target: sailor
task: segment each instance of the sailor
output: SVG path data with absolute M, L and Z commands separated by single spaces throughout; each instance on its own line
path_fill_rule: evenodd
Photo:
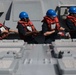
M 0 23 L 0 40 L 1 40 L 7 37 L 10 33 L 10 32 L 19 33 L 17 31 L 10 28 Z
M 42 26 L 42 30 L 45 37 L 45 42 L 43 43 L 51 43 L 51 42 L 56 40 L 54 39 L 59 39 L 61 37 L 59 36 L 64 36 L 64 33 L 58 31 L 64 31 L 66 29 L 60 26 L 58 18 L 56 13 L 53 9 L 49 9 L 46 13 L 46 15 L 42 21 L 43 22 Z
M 75 6 L 71 6 L 69 9 L 69 15 L 67 16 L 65 22 L 66 20 L 66 24 L 70 31 L 71 38 L 76 38 L 76 7 Z
M 29 43 L 37 43 L 35 39 L 34 40 L 34 36 L 35 36 L 39 33 L 36 29 L 33 24 L 30 20 L 28 15 L 26 11 L 25 13 L 24 11 L 20 13 L 19 16 L 20 20 L 18 21 L 18 25 L 17 26 L 20 37 L 22 39 L 26 42 Z

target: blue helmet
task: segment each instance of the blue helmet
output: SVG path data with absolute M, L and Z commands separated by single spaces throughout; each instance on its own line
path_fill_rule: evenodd
M 69 13 L 76 13 L 76 7 L 75 6 L 71 6 L 69 9 Z
M 49 9 L 46 13 L 47 16 L 56 17 L 57 16 L 56 12 L 52 9 Z
M 21 12 L 19 15 L 20 20 L 21 19 L 24 18 L 29 18 L 28 14 L 25 12 Z

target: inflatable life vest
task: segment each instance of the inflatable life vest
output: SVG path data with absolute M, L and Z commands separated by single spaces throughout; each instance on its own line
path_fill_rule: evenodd
M 27 22 L 22 21 L 18 21 L 18 24 L 22 25 L 24 28 L 24 29 L 26 32 L 31 31 L 36 31 L 36 30 L 32 22 L 31 21 Z M 26 37 L 20 34 L 20 38 L 22 39 L 26 39 L 24 38 Z
M 74 24 L 76 27 L 76 17 L 71 16 L 67 16 L 67 19 L 70 19 Z
M 42 21 L 42 22 L 46 22 L 48 26 L 49 31 L 56 30 L 60 31 L 58 30 L 60 30 L 60 26 L 58 18 L 56 16 L 54 19 L 48 18 L 50 17 L 45 16 L 43 20 Z M 59 35 L 63 37 L 66 35 L 62 32 L 59 32 Z
M 23 29 L 27 32 L 28 31 L 36 31 L 35 27 L 34 26 L 31 21 L 28 22 L 20 21 L 17 23 L 20 24 L 25 28 Z
M 57 30 L 55 29 L 59 30 L 60 29 L 60 25 L 57 17 L 53 19 L 49 18 L 50 17 L 45 16 L 43 20 L 42 21 L 42 22 L 46 22 L 48 26 L 49 30 Z
M 9 33 L 2 33 L 4 34 L 0 34 L 0 40 L 1 40 L 9 35 L 7 34 Z M 8 30 L 8 28 L 0 23 L 0 29 L 2 27 L 7 30 Z

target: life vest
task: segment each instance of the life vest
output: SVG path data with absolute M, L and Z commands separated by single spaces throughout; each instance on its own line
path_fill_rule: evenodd
M 70 19 L 74 24 L 76 27 L 76 17 L 71 16 L 67 16 L 67 19 Z
M 60 25 L 57 17 L 53 19 L 49 18 L 50 17 L 45 16 L 43 20 L 42 21 L 42 22 L 46 22 L 48 26 L 49 30 L 57 30 L 55 29 L 59 30 L 60 29 Z
M 58 30 L 60 30 L 60 26 L 58 18 L 56 16 L 54 19 L 48 18 L 50 17 L 45 16 L 43 20 L 41 21 L 47 23 L 49 31 L 56 30 L 60 31 Z M 59 35 L 63 37 L 66 35 L 62 32 L 60 32 Z M 54 26 L 53 27 L 53 25 L 54 25 Z
M 2 33 L 4 34 L 0 34 L 0 40 L 1 40 L 9 35 L 7 34 L 9 33 Z M 8 30 L 8 28 L 0 23 L 0 28 L 3 27 L 7 30 Z
M 32 22 L 31 21 L 27 22 L 22 21 L 18 21 L 18 24 L 21 24 L 24 28 L 24 29 L 26 32 L 30 30 L 27 29 L 27 25 L 28 26 L 32 28 L 32 31 L 36 31 L 36 30 Z
M 36 30 L 33 24 L 30 20 L 28 22 L 20 21 L 22 20 L 18 21 L 18 25 L 19 24 L 23 26 L 25 31 L 28 32 L 30 31 L 28 29 L 27 26 L 31 27 L 32 31 L 36 31 Z M 24 36 L 20 34 L 19 34 L 21 39 L 25 39 L 25 36 Z

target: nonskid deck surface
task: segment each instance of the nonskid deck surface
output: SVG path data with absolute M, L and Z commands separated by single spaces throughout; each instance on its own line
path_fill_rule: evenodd
M 75 56 L 76 51 L 74 50 L 76 50 L 76 46 L 70 46 L 69 48 L 69 45 L 72 45 L 70 43 L 74 44 L 72 43 L 76 44 L 76 40 L 74 39 L 70 40 L 72 39 L 68 40 L 62 39 L 58 41 L 57 39 L 54 43 L 53 41 L 53 44 L 28 44 L 22 40 L 4 40 L 0 41 L 0 42 L 5 44 L 7 45 L 3 46 L 1 44 L 0 49 L 0 75 L 13 75 L 11 74 L 18 75 L 34 75 L 32 74 L 39 75 L 44 75 L 42 74 L 47 75 L 75 75 L 76 73 L 76 54 Z M 63 44 L 63 43 L 67 43 L 69 44 L 65 46 L 61 46 L 61 44 Z M 61 55 L 58 53 L 62 52 L 63 52 L 63 54 L 61 53 Z M 16 44 L 14 47 L 13 44 Z M 9 43 L 6 44 L 6 42 L 7 42 Z M 59 45 L 60 42 L 60 46 Z M 10 45 L 11 43 L 11 47 Z
M 0 59 L 1 57 L 0 62 L 2 65 L 0 65 L 0 75 L 4 74 L 8 74 L 11 75 L 9 74 L 22 75 L 33 75 L 33 74 L 37 75 L 37 74 L 41 75 L 45 74 L 44 75 L 48 74 L 47 75 L 53 74 L 51 75 L 56 75 L 56 73 L 54 67 L 54 66 L 57 62 L 53 57 L 52 59 L 51 53 L 51 49 L 49 48 L 49 44 L 45 45 L 47 44 L 24 44 L 24 42 L 22 47 L 18 47 L 14 46 L 10 47 L 10 45 L 8 46 L 3 47 L 3 45 L 0 50 L 1 50 L 0 55 L 1 53 L 0 57 Z M 14 61 L 18 61 L 16 63 L 12 62 Z M 14 42 L 9 42 L 10 44 Z M 1 43 L 5 43 L 7 42 L 3 42 Z M 20 43 L 19 41 L 18 45 Z M 12 66 L 15 65 L 14 67 Z M 9 62 L 8 60 L 9 58 Z

